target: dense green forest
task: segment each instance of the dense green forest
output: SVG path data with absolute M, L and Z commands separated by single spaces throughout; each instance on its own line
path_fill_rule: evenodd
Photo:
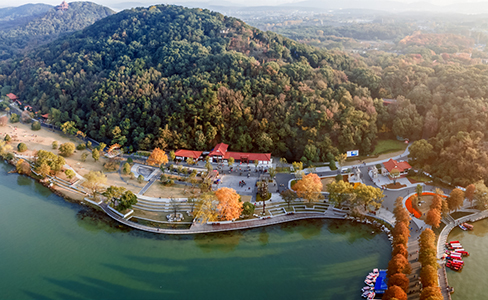
M 363 155 L 371 152 L 378 138 L 404 137 L 412 140 L 427 139 L 412 146 L 413 162 L 426 171 L 455 184 L 465 184 L 488 177 L 488 153 L 486 147 L 487 125 L 488 66 L 462 56 L 435 53 L 427 47 L 416 44 L 417 53 L 398 55 L 374 52 L 361 56 L 319 49 L 296 42 L 274 33 L 261 31 L 233 18 L 205 10 L 160 5 L 123 11 L 99 21 L 83 30 L 57 40 L 18 60 L 0 64 L 0 83 L 3 93 L 11 91 L 43 113 L 50 113 L 50 120 L 58 125 L 67 124 L 106 144 L 118 143 L 131 150 L 158 147 L 166 149 L 184 148 L 209 149 L 219 142 L 228 143 L 233 151 L 268 151 L 291 160 L 313 161 L 324 160 L 348 150 L 359 149 Z M 380 98 L 393 98 L 397 101 L 385 106 Z
M 22 22 L 19 20 L 13 23 L 17 26 L 4 26 L 0 32 L 0 60 L 8 59 L 19 53 L 54 40 L 63 34 L 76 31 L 84 28 L 105 17 L 115 13 L 110 9 L 91 2 L 73 2 L 69 4 L 69 9 L 64 11 L 55 9 L 51 7 L 48 11 L 43 13 L 44 6 L 38 7 L 31 13 L 39 12 L 39 15 L 30 15 L 25 18 L 28 22 Z M 31 11 L 24 11 L 21 11 L 26 14 Z M 12 17 L 11 14 L 5 17 Z
M 368 90 L 349 81 L 346 74 L 371 75 L 363 62 L 340 52 L 328 52 L 306 46 L 270 32 L 266 33 L 251 27 L 238 20 L 205 10 L 184 8 L 175 6 L 155 6 L 124 11 L 100 21 L 82 31 L 58 40 L 19 61 L 2 65 L 1 84 L 9 87 L 23 99 L 46 114 L 51 108 L 57 109 L 51 114 L 57 124 L 73 120 L 76 127 L 95 139 L 141 149 L 149 149 L 153 147 L 209 149 L 218 142 L 230 143 L 233 150 L 251 151 L 271 151 L 277 155 L 299 160 L 304 155 L 311 160 L 326 159 L 327 154 L 357 148 L 364 152 L 370 152 L 376 139 L 376 106 Z

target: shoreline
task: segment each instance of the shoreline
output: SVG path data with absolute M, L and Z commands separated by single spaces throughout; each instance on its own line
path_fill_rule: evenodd
M 84 196 L 70 191 L 64 190 L 63 187 L 52 184 L 47 181 L 43 181 L 32 174 L 20 174 L 16 172 L 18 175 L 27 176 L 36 181 L 47 188 L 56 195 L 71 203 L 77 203 L 81 205 L 85 205 L 97 211 L 103 212 L 113 220 L 128 227 L 146 232 L 157 233 L 171 235 L 189 235 L 243 230 L 269 226 L 292 222 L 298 220 L 309 220 L 316 219 L 347 220 L 370 225 L 376 229 L 374 231 L 379 230 L 388 235 L 382 228 L 384 226 L 390 230 L 392 225 L 383 219 L 368 215 L 364 215 L 360 218 L 350 217 L 345 211 L 332 211 L 332 214 L 316 212 L 310 212 L 296 213 L 264 218 L 260 219 L 245 220 L 227 223 L 221 222 L 211 222 L 211 224 L 202 224 L 196 225 L 193 223 L 189 229 L 165 229 L 143 225 L 126 219 L 111 211 L 107 204 L 94 202 L 88 199 Z M 8 164 L 15 167 L 14 161 L 4 161 Z M 374 222 L 368 220 L 373 218 Z M 194 229 L 190 229 L 194 224 Z

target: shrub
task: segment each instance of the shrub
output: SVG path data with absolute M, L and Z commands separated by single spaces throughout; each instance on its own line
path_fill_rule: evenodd
M 127 161 L 123 166 L 123 172 L 126 176 L 127 175 L 131 172 L 131 167 L 129 163 Z
M 59 150 L 60 154 L 65 157 L 70 156 L 74 153 L 75 149 L 75 145 L 73 143 L 69 142 L 68 142 L 60 145 Z
M 31 129 L 35 131 L 37 131 L 41 129 L 41 125 L 39 121 L 36 121 L 31 124 Z
M 243 205 L 243 214 L 249 216 L 253 214 L 255 210 L 255 205 L 249 202 L 244 202 Z
M 69 169 L 68 168 L 65 172 L 65 174 L 68 179 L 72 179 L 75 175 L 75 172 L 73 170 Z
M 337 174 L 335 177 L 335 181 L 339 182 L 339 181 L 343 180 L 343 176 L 341 174 Z
M 133 162 L 133 160 L 130 156 L 127 160 L 127 163 L 132 164 Z
M 7 133 L 4 139 L 5 142 L 9 143 L 11 140 L 11 138 Z
M 91 141 L 88 141 L 86 144 L 86 145 L 88 149 L 92 149 L 92 145 Z
M 10 122 L 13 123 L 19 122 L 19 116 L 17 114 L 13 113 L 12 114 L 10 118 Z
M 263 201 L 263 199 L 259 193 L 256 195 L 256 201 Z M 270 199 L 271 197 L 271 193 L 268 192 L 268 193 L 265 199 L 264 199 L 265 201 Z
M 85 162 L 88 156 L 88 153 L 84 152 L 83 154 L 82 152 L 81 159 L 84 163 Z
M 17 149 L 20 153 L 21 152 L 27 151 L 27 145 L 23 143 L 19 143 L 17 147 Z
M 53 141 L 52 144 L 52 149 L 58 149 L 58 142 L 57 141 Z
M 77 150 L 85 150 L 86 148 L 86 144 L 84 143 L 80 143 L 82 144 L 78 144 L 76 147 Z

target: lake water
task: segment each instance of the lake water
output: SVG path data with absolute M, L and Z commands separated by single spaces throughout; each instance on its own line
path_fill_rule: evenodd
M 448 280 L 450 285 L 454 287 L 455 291 L 452 295 L 452 300 L 462 300 L 466 299 L 475 300 L 485 300 L 488 296 L 488 287 L 485 282 L 488 269 L 488 219 L 473 223 L 474 227 L 474 231 L 463 231 L 459 228 L 454 229 L 449 236 L 448 241 L 459 240 L 463 246 L 465 250 L 469 252 L 470 256 L 464 258 L 465 264 L 461 272 L 455 272 L 449 269 L 447 271 Z
M 374 267 L 386 268 L 391 255 L 389 242 L 384 234 L 371 234 L 371 228 L 364 225 L 328 220 L 304 221 L 252 230 L 218 234 L 180 237 L 150 234 L 123 227 L 90 208 L 67 202 L 29 178 L 6 173 L 12 167 L 0 163 L 0 298 L 5 299 L 361 299 L 359 290 L 363 285 L 364 276 Z

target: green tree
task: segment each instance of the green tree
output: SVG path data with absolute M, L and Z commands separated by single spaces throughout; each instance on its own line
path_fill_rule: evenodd
M 137 177 L 137 180 L 140 185 L 144 180 L 144 176 L 140 175 Z
M 269 174 L 271 179 L 275 179 L 274 178 L 276 174 L 276 169 L 274 168 L 269 168 L 268 171 Z
M 74 144 L 75 143 L 68 142 L 60 145 L 59 150 L 60 154 L 66 157 L 71 156 L 74 152 L 76 148 Z
M 231 167 L 232 167 L 235 162 L 235 159 L 233 157 L 229 157 L 228 162 L 228 166 Z
M 4 141 L 8 143 L 11 142 L 11 138 L 10 135 L 6 134 L 4 140 Z
M 52 149 L 58 149 L 58 142 L 57 141 L 53 141 L 52 144 Z
M 422 196 L 423 188 L 421 184 L 417 184 L 416 189 L 417 197 L 421 198 L 420 197 Z
M 39 121 L 36 121 L 31 124 L 31 128 L 33 131 L 37 131 L 41 129 L 41 125 Z
M 64 134 L 73 135 L 79 130 L 74 126 L 76 125 L 74 121 L 67 121 L 61 125 L 61 130 L 62 130 Z
M 127 175 L 131 172 L 131 167 L 129 163 L 127 161 L 126 163 L 124 163 L 123 168 L 123 172 L 126 176 Z
M 81 161 L 84 162 L 85 162 L 88 156 L 88 153 L 84 152 L 81 154 Z
M 70 169 L 67 169 L 65 172 L 66 177 L 71 180 L 75 175 L 76 175 L 74 171 Z
M 24 152 L 27 151 L 27 145 L 23 143 L 19 143 L 17 146 L 17 150 L 20 152 Z
M 16 123 L 19 122 L 19 116 L 17 114 L 13 113 L 12 113 L 10 118 L 10 122 L 12 123 Z
M 297 196 L 295 192 L 289 189 L 286 190 L 281 192 L 280 195 L 283 200 L 288 204 L 288 208 L 290 208 L 290 204 L 294 201 L 296 200 Z
M 175 151 L 174 152 L 173 150 L 169 152 L 169 157 L 170 155 L 171 161 L 173 161 L 174 162 L 176 158 Z
M 106 177 L 102 172 L 98 171 L 88 171 L 90 172 L 85 175 L 85 181 L 81 184 L 90 190 L 92 193 L 95 200 L 96 198 L 96 194 L 100 192 L 103 188 L 103 185 L 105 185 L 107 181 Z
M 244 202 L 243 205 L 243 214 L 247 216 L 251 216 L 254 213 L 255 209 L 255 205 L 249 202 Z
M 93 149 L 92 152 L 92 157 L 96 163 L 100 158 L 100 154 L 98 150 L 97 149 Z
M 133 205 L 137 204 L 138 200 L 137 201 L 137 196 L 130 191 L 128 190 L 129 191 L 125 191 L 120 198 L 119 205 L 117 206 L 117 210 L 122 211 L 120 212 L 127 210 L 127 209 L 131 209 Z
M 327 185 L 327 190 L 329 193 L 329 202 L 334 205 L 341 206 L 345 203 L 352 203 L 356 196 L 353 192 L 353 188 L 351 184 L 342 180 L 334 181 L 328 184 Z
M 113 205 L 115 204 L 115 200 L 119 199 L 125 191 L 126 189 L 122 187 L 112 186 L 110 186 L 101 194 L 106 197 L 109 202 Z

